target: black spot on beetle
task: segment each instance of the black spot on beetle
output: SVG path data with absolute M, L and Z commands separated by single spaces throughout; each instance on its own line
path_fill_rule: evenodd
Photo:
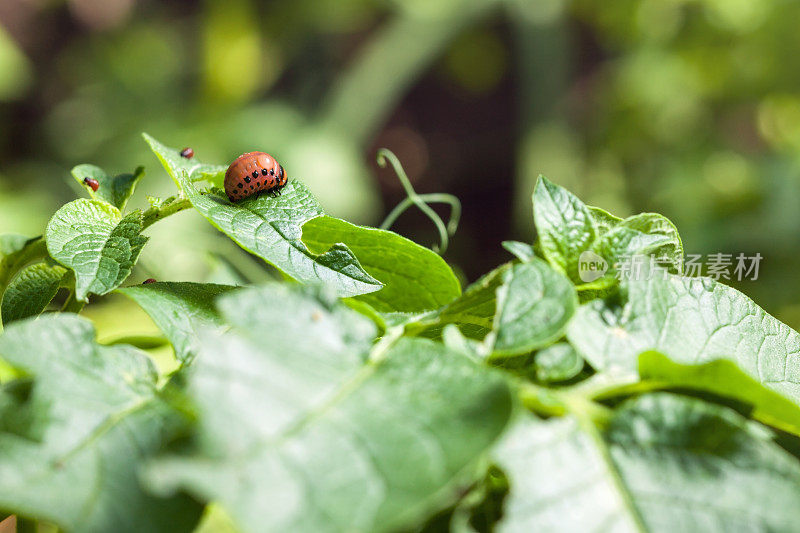
M 237 187 L 241 189 L 242 187 L 243 189 L 243 185 L 242 183 L 238 183 L 237 186 Z
M 252 177 L 255 178 L 259 177 L 258 176 L 258 171 L 256 170 L 255 169 L 252 173 Z
M 262 169 L 262 175 L 266 176 L 268 174 L 268 170 L 266 169 Z
M 246 176 L 244 179 L 244 180 L 246 183 L 250 183 L 251 179 L 249 176 Z

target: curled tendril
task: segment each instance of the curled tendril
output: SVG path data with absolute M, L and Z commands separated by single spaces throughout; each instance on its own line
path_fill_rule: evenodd
M 437 247 L 434 243 L 432 247 L 435 252 L 442 254 L 446 251 L 449 243 L 449 238 L 455 234 L 461 214 L 461 203 L 454 195 L 444 193 L 418 194 L 413 188 L 403 168 L 395 154 L 384 148 L 380 148 L 377 154 L 377 162 L 382 168 L 386 167 L 387 163 L 391 164 L 406 193 L 407 197 L 391 211 L 380 226 L 381 229 L 389 229 L 401 214 L 412 205 L 416 205 L 424 214 L 433 221 L 439 233 L 440 243 Z M 428 205 L 430 203 L 442 203 L 450 205 L 451 209 L 450 218 L 446 226 L 438 214 Z

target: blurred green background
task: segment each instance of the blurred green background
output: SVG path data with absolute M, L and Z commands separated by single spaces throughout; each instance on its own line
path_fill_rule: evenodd
M 678 225 L 688 253 L 762 253 L 760 279 L 734 284 L 791 326 L 800 327 L 796 251 L 800 238 L 800 3 L 786 0 L 253 0 L 202 1 L 106 0 L 1 0 L 0 5 L 0 231 L 38 235 L 55 209 L 82 193 L 68 175 L 72 165 L 91 162 L 119 174 L 143 163 L 148 171 L 133 202 L 145 206 L 145 194 L 168 196 L 174 187 L 138 135 L 144 130 L 172 146 L 191 146 L 202 161 L 224 164 L 243 151 L 265 150 L 279 158 L 291 176 L 305 180 L 332 215 L 375 226 L 403 196 L 395 176 L 374 163 L 376 148 L 387 147 L 397 154 L 419 192 L 450 192 L 463 200 L 465 217 L 445 257 L 471 280 L 510 257 L 499 247 L 502 239 L 531 240 L 530 194 L 537 175 L 542 172 L 586 201 L 623 216 L 642 211 L 661 211 Z M 240 274 L 256 278 L 263 269 L 193 213 L 186 212 L 155 227 L 133 282 L 150 276 L 162 280 L 224 280 Z M 393 229 L 427 246 L 435 241 L 434 227 L 420 213 L 408 212 Z

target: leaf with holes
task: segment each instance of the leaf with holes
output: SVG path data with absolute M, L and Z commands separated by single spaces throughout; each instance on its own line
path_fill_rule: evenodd
M 21 515 L 48 521 L 70 531 L 92 532 L 191 531 L 203 508 L 184 496 L 161 498 L 143 492 L 138 476 L 139 466 L 163 445 L 163 439 L 183 425 L 179 418 L 160 397 L 155 369 L 145 354 L 129 346 L 106 347 L 95 344 L 92 323 L 73 315 L 61 315 L 17 322 L 9 326 L 0 338 L 0 357 L 27 376 L 1 385 L 0 395 L 0 509 Z
M 393 344 L 386 341 L 370 348 L 376 330 L 370 321 L 328 297 L 295 291 L 284 285 L 242 291 L 219 298 L 221 311 L 235 329 L 226 335 L 204 335 L 200 353 L 186 374 L 189 395 L 197 406 L 199 430 L 193 454 L 164 458 L 154 463 L 147 476 L 152 485 L 163 492 L 182 487 L 201 499 L 220 502 L 244 531 L 390 531 L 416 528 L 433 512 L 455 502 L 459 492 L 476 479 L 479 460 L 503 430 L 512 412 L 510 391 L 501 375 L 431 341 L 405 338 Z
M 75 293 L 79 300 L 86 301 L 90 293 L 101 295 L 110 292 L 121 284 L 130 274 L 148 237 L 142 235 L 142 213 L 136 210 L 123 217 L 117 208 L 99 200 L 80 199 L 69 203 L 58 210 L 49 222 L 46 231 L 47 248 L 51 256 L 61 264 L 73 270 L 76 278 Z

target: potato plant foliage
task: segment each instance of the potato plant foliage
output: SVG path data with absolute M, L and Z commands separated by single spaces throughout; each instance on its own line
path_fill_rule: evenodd
M 735 289 L 710 280 L 682 276 L 683 244 L 672 222 L 651 212 L 621 220 L 541 177 L 532 195 L 536 243 L 505 242 L 510 260 L 463 289 L 449 265 L 436 253 L 390 231 L 359 226 L 328 216 L 301 179 L 293 180 L 278 199 L 263 195 L 232 204 L 219 188 L 226 167 L 181 158 L 178 149 L 144 138 L 178 188 L 174 198 L 152 198 L 148 209 L 127 209 L 127 201 L 143 177 L 143 169 L 115 176 L 89 164 L 76 167 L 73 177 L 95 176 L 101 188 L 58 209 L 41 236 L 0 235 L 0 284 L 3 328 L 0 344 L 0 513 L 74 532 L 217 531 L 219 515 L 231 530 L 244 532 L 431 531 L 704 531 L 791 531 L 800 520 L 800 336 Z M 232 241 L 279 270 L 282 280 L 254 287 L 174 281 L 142 285 L 126 283 L 159 220 L 192 207 Z M 93 324 L 79 313 L 90 296 L 120 292 L 149 315 L 173 347 L 176 371 L 160 372 L 143 343 L 100 345 Z M 618 280 L 612 265 L 632 255 L 644 259 L 651 277 Z M 579 275 L 580 256 L 589 251 L 612 267 L 607 274 L 584 284 Z M 70 294 L 59 310 L 52 307 L 58 292 Z M 664 270 L 654 259 L 669 259 Z

